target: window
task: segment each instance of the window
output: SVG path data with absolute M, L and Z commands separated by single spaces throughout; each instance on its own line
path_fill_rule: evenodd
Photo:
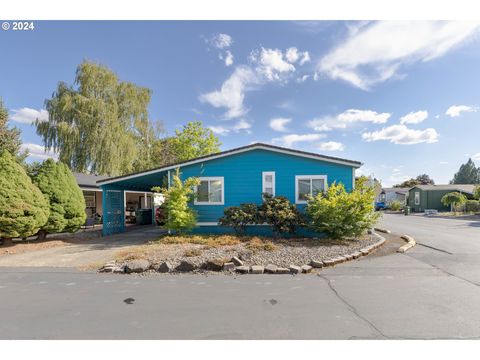
M 200 177 L 200 184 L 196 188 L 196 198 L 194 201 L 195 205 L 224 205 L 224 177 Z
M 295 177 L 295 202 L 298 204 L 306 203 L 309 195 L 316 196 L 319 192 L 323 192 L 326 188 L 327 180 L 327 175 L 302 175 Z
M 267 193 L 273 196 L 275 196 L 275 172 L 263 172 L 262 175 L 262 193 Z
M 420 192 L 415 192 L 415 205 L 420 205 Z

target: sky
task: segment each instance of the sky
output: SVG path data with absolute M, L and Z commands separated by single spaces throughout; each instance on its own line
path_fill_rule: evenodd
M 200 120 L 217 134 L 225 150 L 257 142 L 261 142 L 359 161 L 365 164 L 356 173 L 375 176 L 387 187 L 426 172 L 438 183 L 448 183 L 461 164 L 471 157 L 480 165 L 480 70 L 480 23 L 466 22 L 321 21 L 34 21 L 34 31 L 0 31 L 0 45 L 3 50 L 0 59 L 0 94 L 9 110 L 11 126 L 21 128 L 24 145 L 31 153 L 29 160 L 40 160 L 56 154 L 45 151 L 33 124 L 34 119 L 48 120 L 48 113 L 44 109 L 44 101 L 52 95 L 59 81 L 73 83 L 77 66 L 85 59 L 108 66 L 122 79 L 151 89 L 153 93 L 149 109 L 150 119 L 162 121 L 168 135 L 191 120 Z

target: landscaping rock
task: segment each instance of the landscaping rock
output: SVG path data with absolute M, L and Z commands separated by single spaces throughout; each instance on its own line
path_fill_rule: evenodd
M 168 262 L 164 262 L 158 267 L 157 271 L 163 273 L 167 273 L 173 271 L 174 267 Z
M 360 252 L 356 252 L 352 254 L 353 258 L 356 259 L 357 259 L 362 256 L 362 253 Z
M 286 268 L 279 267 L 281 268 L 277 268 L 276 273 L 277 274 L 288 274 L 290 273 L 290 269 Z
M 361 254 L 364 255 L 364 256 L 369 254 L 369 253 L 368 249 L 364 248 L 360 250 Z
M 325 259 L 327 260 L 323 260 L 324 267 L 325 266 L 331 266 L 335 265 L 335 261 L 332 259 Z
M 344 256 L 341 256 L 337 257 L 333 259 L 335 261 L 335 265 L 336 264 L 342 263 L 346 261 L 346 258 Z
M 353 259 L 353 255 L 351 254 L 347 254 L 349 255 L 345 255 L 346 260 L 349 261 Z
M 214 260 L 210 260 L 206 262 L 205 266 L 207 270 L 216 271 L 221 271 L 223 268 L 224 262 L 223 260 L 215 259 Z
M 249 273 L 250 269 L 248 266 L 239 266 L 235 268 L 235 271 L 239 273 L 246 274 L 244 273 Z
M 243 261 L 247 261 L 250 260 L 253 254 L 253 252 L 251 251 L 242 251 L 238 256 L 239 259 Z M 243 265 L 238 265 L 241 266 Z
M 322 261 L 314 260 L 313 259 L 310 261 L 310 265 L 314 268 L 322 268 L 324 265 Z
M 302 272 L 305 273 L 310 273 L 312 271 L 313 267 L 309 265 L 303 265 L 301 268 Z
M 291 273 L 296 274 L 300 273 L 301 272 L 301 268 L 298 266 L 294 265 L 290 265 L 289 269 Z
M 112 272 L 115 273 L 125 273 L 125 266 L 123 265 L 119 266 L 117 266 L 113 268 Z
M 264 270 L 265 270 L 266 273 L 276 273 L 277 271 L 277 266 L 272 264 L 270 264 L 266 266 Z
M 134 259 L 136 260 L 131 260 L 126 262 L 125 267 L 125 272 L 128 273 L 140 273 L 145 271 L 149 269 L 150 265 L 150 261 L 143 259 Z
M 225 271 L 229 271 L 235 269 L 235 264 L 232 262 L 228 262 L 223 264 L 223 270 Z
M 175 269 L 176 271 L 183 272 L 187 272 L 192 271 L 197 269 L 198 267 L 197 265 L 189 261 L 183 260 Z
M 251 268 L 251 273 L 254 274 L 263 274 L 264 272 L 264 267 L 259 265 L 252 265 Z
M 237 257 L 232 257 L 231 262 L 232 262 L 237 266 L 243 266 L 244 264 L 244 262 L 240 259 Z

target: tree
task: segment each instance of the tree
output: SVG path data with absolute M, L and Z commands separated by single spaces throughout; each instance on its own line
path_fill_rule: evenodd
M 101 175 L 120 175 L 149 166 L 152 144 L 155 140 L 153 127 L 148 118 L 147 108 L 150 102 L 151 90 L 129 82 L 121 81 L 108 67 L 85 61 L 78 66 L 73 87 L 61 81 L 51 98 L 45 101 L 46 109 L 49 113 L 49 121 L 36 121 L 37 133 L 41 136 L 45 147 L 59 153 L 59 159 L 74 171 L 81 172 L 89 171 Z
M 322 232 L 334 239 L 338 239 L 356 236 L 360 235 L 372 227 L 378 219 L 379 213 L 374 212 L 374 200 L 375 196 L 374 189 L 364 179 L 357 182 L 355 189 L 350 192 L 346 191 L 344 185 L 335 183 L 331 184 L 325 193 L 319 193 L 315 197 L 311 197 L 307 204 L 306 213 L 312 227 L 315 231 Z
M 478 186 L 475 186 L 473 196 L 475 199 L 480 200 L 480 185 L 476 185 Z
M 73 232 L 79 229 L 85 222 L 86 218 L 84 197 L 72 173 L 66 165 L 60 162 L 56 162 L 52 159 L 48 159 L 39 167 L 36 173 L 33 177 L 33 181 L 44 195 L 49 203 L 50 213 L 47 222 L 41 228 L 39 232 L 39 240 L 44 239 L 48 233 L 69 232 Z
M 8 111 L 4 105 L 3 101 L 0 97 L 0 153 L 5 150 L 9 152 L 12 156 L 16 157 L 18 162 L 22 162 L 28 156 L 28 152 L 26 151 L 21 152 L 21 146 L 22 142 L 20 137 L 21 133 L 19 129 L 15 127 L 11 128 L 8 127 Z
M 431 177 L 427 174 L 422 174 L 415 177 L 417 178 L 412 178 L 403 182 L 399 184 L 394 185 L 394 187 L 403 188 L 409 188 L 413 187 L 417 185 L 433 185 L 435 184 L 434 180 L 430 178 Z
M 470 157 L 469 160 L 464 164 L 462 164 L 450 183 L 453 184 L 480 184 L 480 168 L 477 168 Z
M 192 121 L 183 126 L 182 130 L 176 130 L 175 132 L 176 136 L 170 139 L 172 148 L 178 162 L 183 161 L 190 160 L 190 159 L 215 153 L 220 151 L 220 146 L 221 144 L 219 140 L 210 129 L 203 127 L 203 123 L 200 121 Z
M 199 178 L 188 178 L 183 182 L 181 181 L 178 167 L 176 172 L 173 176 L 171 186 L 167 189 L 163 189 L 159 187 L 153 187 L 151 191 L 165 193 L 165 202 L 164 207 L 166 215 L 166 219 L 165 228 L 169 230 L 181 233 L 191 230 L 192 228 L 196 226 L 197 219 L 197 215 L 196 211 L 189 207 L 189 203 L 194 199 L 194 187 L 200 184 Z
M 453 206 L 454 211 L 455 213 L 458 207 L 458 206 L 463 205 L 466 201 L 467 199 L 465 195 L 459 192 L 452 192 L 445 194 L 441 199 L 442 204 L 446 206 Z
M 46 223 L 49 215 L 49 207 L 47 201 L 41 192 L 33 183 L 23 168 L 8 151 L 4 150 L 0 155 L 0 236 L 4 241 L 4 243 L 11 243 L 12 238 L 17 237 L 27 237 L 37 233 L 40 228 Z

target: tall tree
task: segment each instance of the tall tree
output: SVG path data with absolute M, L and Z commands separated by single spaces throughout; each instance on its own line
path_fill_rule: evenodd
M 47 221 L 49 214 L 49 208 L 48 203 L 41 191 L 34 185 L 24 169 L 8 151 L 4 150 L 0 155 L 0 238 L 6 243 L 11 243 L 12 238 L 17 237 L 26 237 L 35 234 Z
M 79 229 L 85 222 L 86 218 L 84 197 L 82 191 L 79 187 L 74 176 L 68 167 L 64 164 L 60 162 L 56 162 L 52 159 L 48 159 L 41 164 L 38 168 L 32 179 L 48 201 L 50 208 L 50 214 L 46 223 L 41 228 L 39 232 L 39 239 L 43 240 L 48 233 L 69 232 L 73 232 Z
M 202 121 L 192 121 L 183 126 L 183 129 L 175 131 L 176 136 L 170 139 L 171 145 L 177 161 L 185 161 L 190 159 L 215 153 L 220 151 L 220 146 L 221 144 L 219 140 L 209 128 L 204 128 Z
M 417 178 L 412 178 L 403 182 L 399 184 L 394 185 L 394 187 L 405 188 L 409 188 L 418 185 L 434 185 L 435 183 L 433 179 L 431 179 L 429 175 L 425 174 L 421 174 L 416 177 Z
M 46 99 L 45 106 L 49 113 L 49 120 L 44 122 L 36 121 L 37 133 L 41 136 L 46 147 L 59 153 L 59 160 L 69 166 L 73 171 L 82 172 L 90 171 L 98 174 L 119 175 L 149 166 L 151 144 L 154 140 L 153 128 L 148 118 L 147 108 L 150 101 L 151 90 L 119 79 L 116 74 L 106 67 L 89 61 L 85 61 L 77 67 L 74 85 L 69 85 L 61 81 L 50 99 Z
M 466 163 L 461 165 L 457 173 L 456 173 L 451 181 L 452 184 L 480 184 L 480 168 L 477 168 L 470 157 Z
M 22 142 L 20 137 L 21 133 L 19 129 L 15 127 L 11 128 L 8 127 L 8 111 L 4 104 L 2 99 L 0 97 L 0 153 L 6 150 L 20 162 L 24 160 L 29 153 L 26 151 L 21 152 L 21 146 Z

